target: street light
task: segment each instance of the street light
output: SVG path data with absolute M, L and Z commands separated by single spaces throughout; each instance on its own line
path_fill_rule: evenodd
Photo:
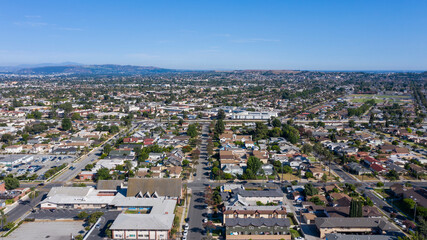
M 414 198 L 415 203 L 414 210 L 414 222 L 416 222 L 416 214 L 417 200 L 418 199 Z

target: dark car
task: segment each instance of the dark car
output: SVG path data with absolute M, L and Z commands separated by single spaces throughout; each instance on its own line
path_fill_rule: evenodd
M 383 210 L 385 210 L 387 212 L 392 213 L 396 213 L 396 210 L 391 207 L 387 206 L 383 206 Z

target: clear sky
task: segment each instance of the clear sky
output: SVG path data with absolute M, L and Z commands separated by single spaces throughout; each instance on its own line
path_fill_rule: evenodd
M 285 69 L 320 70 L 427 70 L 427 0 L 339 0 L 335 1 L 321 0 L 261 0 L 257 1 L 243 0 L 199 0 L 195 1 L 175 0 L 132 1 L 122 0 L 46 1 L 42 0 L 34 1 L 9 0 L 0 2 L 0 66 L 30 63 L 53 63 L 69 61 L 87 64 L 130 64 L 185 69 Z

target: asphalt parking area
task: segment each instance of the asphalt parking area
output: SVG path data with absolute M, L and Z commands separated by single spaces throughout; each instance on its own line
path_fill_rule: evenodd
M 50 209 L 52 210 L 44 209 L 37 209 L 29 215 L 28 218 L 41 219 L 51 220 L 64 219 L 69 219 L 76 218 L 79 213 L 83 211 L 89 214 L 99 211 L 100 211 L 105 213 L 109 211 L 105 209 L 83 209 L 85 210 L 79 209 Z

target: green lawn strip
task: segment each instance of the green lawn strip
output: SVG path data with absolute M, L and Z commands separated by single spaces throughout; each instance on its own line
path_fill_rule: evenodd
M 291 229 L 289 230 L 291 234 L 294 239 L 298 237 L 301 237 L 301 234 L 299 233 L 300 232 L 294 229 Z

